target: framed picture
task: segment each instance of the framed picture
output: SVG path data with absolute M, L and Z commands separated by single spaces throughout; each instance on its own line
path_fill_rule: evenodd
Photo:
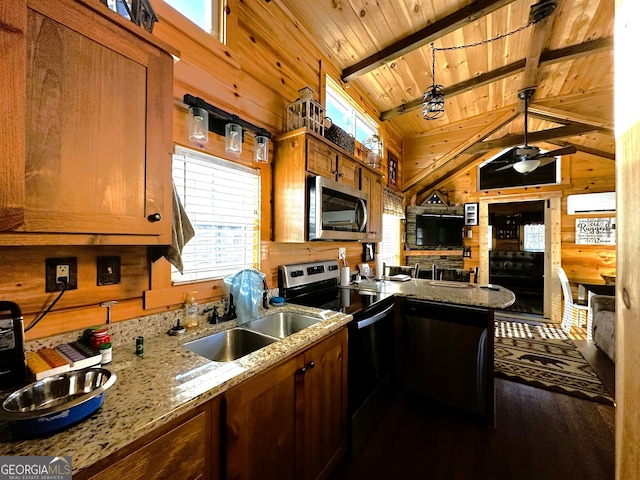
M 474 226 L 478 225 L 478 203 L 468 203 L 464 205 L 464 226 Z
M 389 151 L 387 151 L 388 161 L 388 186 L 395 188 L 397 187 L 398 177 L 397 179 L 398 173 L 398 161 L 396 157 Z
M 374 243 L 363 243 L 363 254 L 362 258 L 363 262 L 366 262 L 373 261 L 375 256 L 376 244 Z

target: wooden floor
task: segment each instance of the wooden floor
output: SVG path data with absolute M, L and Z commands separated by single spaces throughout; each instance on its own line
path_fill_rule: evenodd
M 330 477 L 330 480 L 420 479 L 435 480 L 615 480 L 615 407 L 610 406 L 536 388 L 502 379 L 496 379 L 496 428 L 487 427 L 475 419 L 419 398 L 397 394 L 391 408 L 360 455 L 354 460 L 344 459 Z M 586 329 L 573 326 L 569 335 L 611 394 L 615 396 L 615 364 L 590 341 L 586 341 Z
M 349 479 L 519 480 L 614 480 L 614 407 L 604 405 L 496 378 L 496 428 L 486 427 L 476 420 L 417 398 L 398 394 L 390 410 L 360 455 L 354 460 L 344 459 L 332 475 L 330 480 Z

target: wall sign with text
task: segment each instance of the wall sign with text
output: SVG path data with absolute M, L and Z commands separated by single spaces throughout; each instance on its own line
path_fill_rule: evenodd
M 615 217 L 609 218 L 576 218 L 575 223 L 576 227 L 575 238 L 575 244 L 610 245 L 616 245 L 616 224 Z

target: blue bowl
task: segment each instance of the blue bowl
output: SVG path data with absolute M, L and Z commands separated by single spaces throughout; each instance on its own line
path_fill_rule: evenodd
M 116 375 L 107 369 L 99 368 L 87 368 L 47 377 L 24 387 L 12 393 L 4 400 L 0 414 L 0 419 L 10 421 L 16 434 L 22 437 L 32 438 L 47 435 L 61 431 L 72 426 L 85 419 L 103 405 L 107 389 L 111 387 L 116 380 Z

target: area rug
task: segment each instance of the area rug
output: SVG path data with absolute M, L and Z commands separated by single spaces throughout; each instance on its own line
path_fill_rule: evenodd
M 530 323 L 496 320 L 495 325 L 494 371 L 495 376 L 544 389 L 614 406 L 614 400 L 604 386 L 595 372 L 581 354 L 576 346 L 557 325 L 546 324 L 536 325 Z

